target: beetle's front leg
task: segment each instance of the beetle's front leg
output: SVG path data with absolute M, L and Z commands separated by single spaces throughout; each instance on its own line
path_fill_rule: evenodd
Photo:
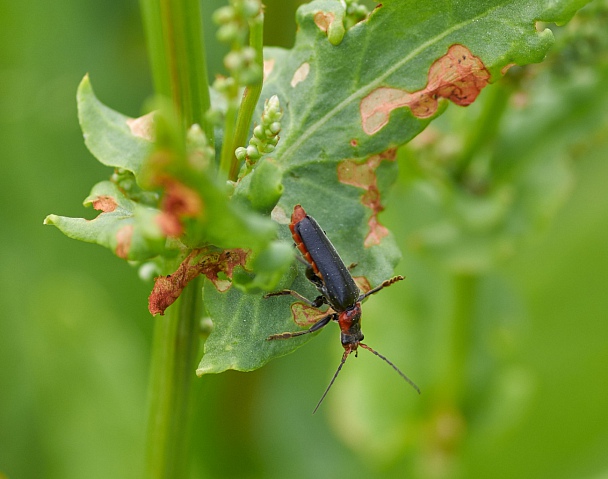
M 286 332 L 273 335 L 269 336 L 266 340 L 288 339 L 299 336 L 312 333 L 317 331 L 321 329 L 328 324 L 331 320 L 337 320 L 338 316 L 336 313 L 332 313 L 325 316 L 318 321 L 314 324 L 308 329 L 303 331 L 291 332 Z
M 312 301 L 295 291 L 287 289 L 282 290 L 266 294 L 264 297 L 265 299 L 276 296 L 290 295 L 305 303 L 305 304 L 314 308 L 318 308 L 326 302 L 326 300 L 323 296 L 319 296 Z

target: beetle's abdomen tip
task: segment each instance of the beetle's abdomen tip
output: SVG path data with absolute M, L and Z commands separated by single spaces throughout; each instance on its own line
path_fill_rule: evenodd
M 300 204 L 296 204 L 294 208 L 291 219 L 291 223 L 294 225 L 301 221 L 306 217 L 306 213 L 305 211 Z

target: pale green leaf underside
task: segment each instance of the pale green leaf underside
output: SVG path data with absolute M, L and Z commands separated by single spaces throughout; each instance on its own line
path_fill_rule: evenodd
M 261 102 L 276 94 L 284 110 L 281 137 L 277 149 L 270 155 L 283 169 L 284 192 L 274 216 L 282 220 L 281 237 L 290 240 L 286 224 L 294 205 L 300 203 L 324 228 L 347 264 L 354 261 L 359 263 L 355 275 L 366 276 L 373 286 L 390 276 L 400 256 L 392 236 L 386 236 L 378 246 L 363 247 L 372 211 L 362 203 L 363 189 L 339 182 L 337 164 L 346 159 L 362 160 L 408 141 L 419 133 L 432 119 L 416 118 L 406 106 L 392 111 L 389 123 L 371 136 L 363 131 L 360 110 L 361 100 L 379 87 L 392 87 L 414 92 L 426 87 L 429 67 L 455 44 L 464 45 L 481 60 L 491 75 L 490 81 L 498 80 L 504 67 L 511 64 L 524 65 L 542 60 L 553 40 L 550 30 L 536 31 L 536 21 L 565 22 L 585 1 L 442 1 L 430 2 L 387 0 L 365 21 L 348 30 L 337 45 L 330 43 L 326 33 L 315 24 L 315 15 L 327 9 L 328 0 L 321 0 L 302 6 L 297 13 L 299 28 L 295 46 L 290 50 L 267 48 L 265 54 L 267 65 L 272 67 L 263 89 Z M 291 352 L 311 337 L 279 341 L 265 341 L 268 335 L 300 328 L 292 321 L 289 306 L 294 300 L 288 297 L 263 300 L 261 295 L 245 294 L 234 289 L 224 294 L 214 292 L 208 284 L 205 288 L 206 307 L 214 322 L 214 330 L 208 339 L 198 373 L 218 373 L 227 369 L 252 370 L 274 358 Z M 381 201 L 395 173 L 394 165 L 384 162 L 377 172 L 379 193 Z M 280 287 L 292 287 L 314 299 L 316 292 L 302 277 L 302 265 L 296 265 L 300 272 L 292 286 L 291 275 Z
M 143 129 L 139 128 L 135 120 L 113 110 L 103 104 L 96 98 L 88 76 L 85 76 L 79 86 L 77 94 L 78 112 L 81 127 L 87 148 L 101 163 L 107 166 L 124 169 L 134 173 L 137 180 L 145 159 L 149 156 L 152 149 L 152 142 L 143 137 L 148 133 Z
M 165 238 L 156 222 L 156 218 L 160 212 L 153 208 L 143 206 L 127 198 L 118 188 L 115 184 L 109 181 L 104 181 L 94 186 L 89 196 L 84 202 L 85 206 L 95 206 L 97 201 L 104 202 L 106 210 L 111 203 L 115 206 L 113 211 L 101 211 L 95 219 L 73 218 L 55 215 L 49 215 L 45 220 L 45 224 L 52 224 L 70 238 L 91 243 L 95 243 L 110 249 L 116 254 L 124 259 L 140 261 L 155 257 L 165 249 Z

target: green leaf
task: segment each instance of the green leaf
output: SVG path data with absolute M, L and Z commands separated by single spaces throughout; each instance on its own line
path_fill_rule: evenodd
M 483 0 L 466 2 L 445 1 L 431 3 L 397 0 L 386 0 L 363 21 L 342 32 L 339 24 L 345 13 L 340 1 L 318 0 L 302 6 L 297 13 L 299 29 L 293 50 L 265 49 L 266 78 L 258 111 L 264 100 L 276 94 L 284 108 L 281 138 L 275 151 L 267 155 L 282 169 L 283 193 L 272 217 L 281 224 L 280 238 L 291 241 L 287 226 L 294 204 L 300 204 L 319 222 L 347 264 L 358 262 L 354 276 L 363 276 L 373 287 L 390 276 L 400 256 L 393 239 L 380 222 L 386 192 L 396 175 L 395 148 L 413 138 L 444 110 L 449 102 L 465 106 L 471 103 L 488 83 L 500 79 L 509 65 L 540 62 L 553 42 L 551 30 L 536 31 L 538 20 L 566 21 L 581 1 L 555 1 L 548 3 L 526 0 L 504 2 Z M 198 374 L 221 372 L 226 369 L 251 370 L 298 347 L 313 335 L 282 341 L 265 341 L 268 335 L 300 328 L 293 322 L 289 307 L 294 298 L 262 299 L 262 295 L 246 294 L 234 288 L 223 295 L 206 285 L 204 290 L 207 308 L 216 326 L 205 344 L 205 354 L 199 367 Z M 303 267 L 297 263 L 298 274 L 292 285 L 292 276 L 285 277 L 282 284 L 313 298 L 318 294 L 303 278 Z M 500 196 L 487 212 L 489 219 L 500 213 Z
M 95 243 L 110 249 L 118 256 L 124 259 L 138 261 L 149 259 L 165 251 L 166 247 L 166 239 L 158 224 L 159 210 L 141 205 L 127 198 L 113 182 L 105 181 L 94 186 L 90 194 L 84 201 L 85 206 L 92 206 L 101 212 L 95 219 L 71 218 L 54 215 L 48 215 L 43 224 L 53 224 L 68 237 L 86 242 Z
M 115 111 L 102 104 L 96 97 L 92 88 L 88 75 L 80 83 L 77 94 L 78 114 L 86 145 L 90 152 L 104 165 L 127 170 L 133 173 L 138 181 L 144 161 L 149 155 L 152 149 L 151 137 L 152 123 L 151 114 L 137 119 L 130 118 Z
M 238 183 L 232 198 L 234 202 L 247 205 L 254 210 L 262 213 L 269 214 L 277 203 L 283 192 L 282 175 L 282 170 L 272 158 L 268 158 L 263 161 L 259 162 L 251 173 L 241 179 Z
M 192 248 L 202 248 L 210 244 L 223 249 L 246 248 L 258 252 L 264 249 L 275 237 L 276 226 L 269 218 L 251 210 L 250 206 L 229 200 L 230 186 L 221 183 L 217 178 L 213 162 L 213 150 L 206 145 L 205 135 L 196 125 L 189 129 L 185 142 L 181 126 L 176 116 L 170 113 L 170 109 L 165 106 L 156 115 L 157 140 L 154 152 L 146 162 L 142 177 L 142 183 L 151 189 L 157 188 L 163 190 L 162 210 L 167 220 L 164 224 L 166 231 L 174 231 L 169 236 L 180 236 L 184 244 Z

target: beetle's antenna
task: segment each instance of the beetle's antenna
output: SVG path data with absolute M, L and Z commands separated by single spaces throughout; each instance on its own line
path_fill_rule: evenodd
M 359 342 L 359 346 L 360 346 L 369 351 L 383 360 L 387 363 L 404 379 L 420 394 L 421 392 L 418 386 L 408 377 L 396 366 L 389 360 L 384 356 L 373 349 L 367 345 Z
M 352 351 L 353 350 L 345 350 L 340 363 L 331 381 L 322 396 L 315 408 L 312 414 L 315 414 L 318 409 L 332 386 L 334 382 L 341 370 L 347 358 Z

